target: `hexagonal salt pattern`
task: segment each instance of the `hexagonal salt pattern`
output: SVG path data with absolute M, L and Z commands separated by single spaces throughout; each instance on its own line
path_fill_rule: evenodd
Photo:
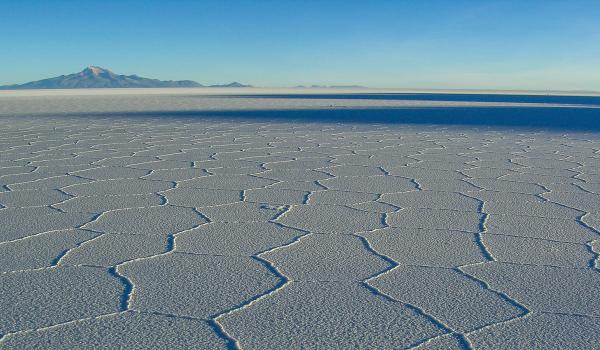
M 427 126 L 248 121 L 212 118 L 83 118 L 60 116 L 37 118 L 22 116 L 0 120 L 0 348 L 98 348 L 305 349 L 398 348 L 433 349 L 596 348 L 600 329 L 597 297 L 600 293 L 600 138 L 596 135 Z

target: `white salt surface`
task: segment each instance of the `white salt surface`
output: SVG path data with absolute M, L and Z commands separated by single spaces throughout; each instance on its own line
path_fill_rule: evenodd
M 436 107 L 460 117 L 463 108 L 512 108 L 523 115 L 543 107 L 549 114 L 579 103 L 539 102 L 449 101 L 399 100 L 342 94 L 278 96 L 255 90 L 165 90 L 139 91 L 108 90 L 98 91 L 6 92 L 0 97 L 0 349 L 26 348 L 337 349 L 362 348 L 385 349 L 415 348 L 422 349 L 593 349 L 600 345 L 600 271 L 600 133 L 504 125 L 461 125 L 446 117 L 447 124 L 370 122 L 379 108 Z M 343 114 L 328 113 L 337 108 L 364 114 L 366 120 L 345 120 Z

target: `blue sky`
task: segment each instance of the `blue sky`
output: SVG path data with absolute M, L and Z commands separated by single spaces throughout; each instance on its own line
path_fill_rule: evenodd
M 89 65 L 98 65 L 122 74 L 135 74 L 163 79 L 191 79 L 207 84 L 237 81 L 262 86 L 292 86 L 300 84 L 358 84 L 373 87 L 436 88 L 478 88 L 600 90 L 600 1 L 555 1 L 551 0 L 491 1 L 463 0 L 415 1 L 312 1 L 224 1 L 84 1 L 0 0 L 0 84 L 19 83 L 78 71 Z

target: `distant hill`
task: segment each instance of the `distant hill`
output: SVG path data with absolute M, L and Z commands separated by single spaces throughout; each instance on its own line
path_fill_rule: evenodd
M 155 88 L 178 87 L 205 87 L 203 85 L 191 80 L 171 81 L 165 81 L 141 77 L 136 75 L 118 75 L 107 69 L 95 66 L 86 67 L 82 72 L 30 82 L 23 84 L 0 86 L 1 90 L 24 89 L 68 89 L 91 88 Z M 217 85 L 214 87 L 249 87 L 249 85 L 245 85 L 235 82 L 224 85 Z
M 208 87 L 252 87 L 252 85 L 247 85 L 237 82 L 231 82 L 233 83 L 218 85 L 211 85 Z

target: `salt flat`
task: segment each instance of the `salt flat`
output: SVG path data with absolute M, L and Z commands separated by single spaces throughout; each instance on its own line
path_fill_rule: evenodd
M 4 92 L 0 99 L 0 348 L 95 348 L 392 349 L 407 348 L 430 349 L 598 348 L 600 341 L 600 120 L 600 97 L 461 94 L 396 94 L 390 91 L 252 90 L 109 90 Z

